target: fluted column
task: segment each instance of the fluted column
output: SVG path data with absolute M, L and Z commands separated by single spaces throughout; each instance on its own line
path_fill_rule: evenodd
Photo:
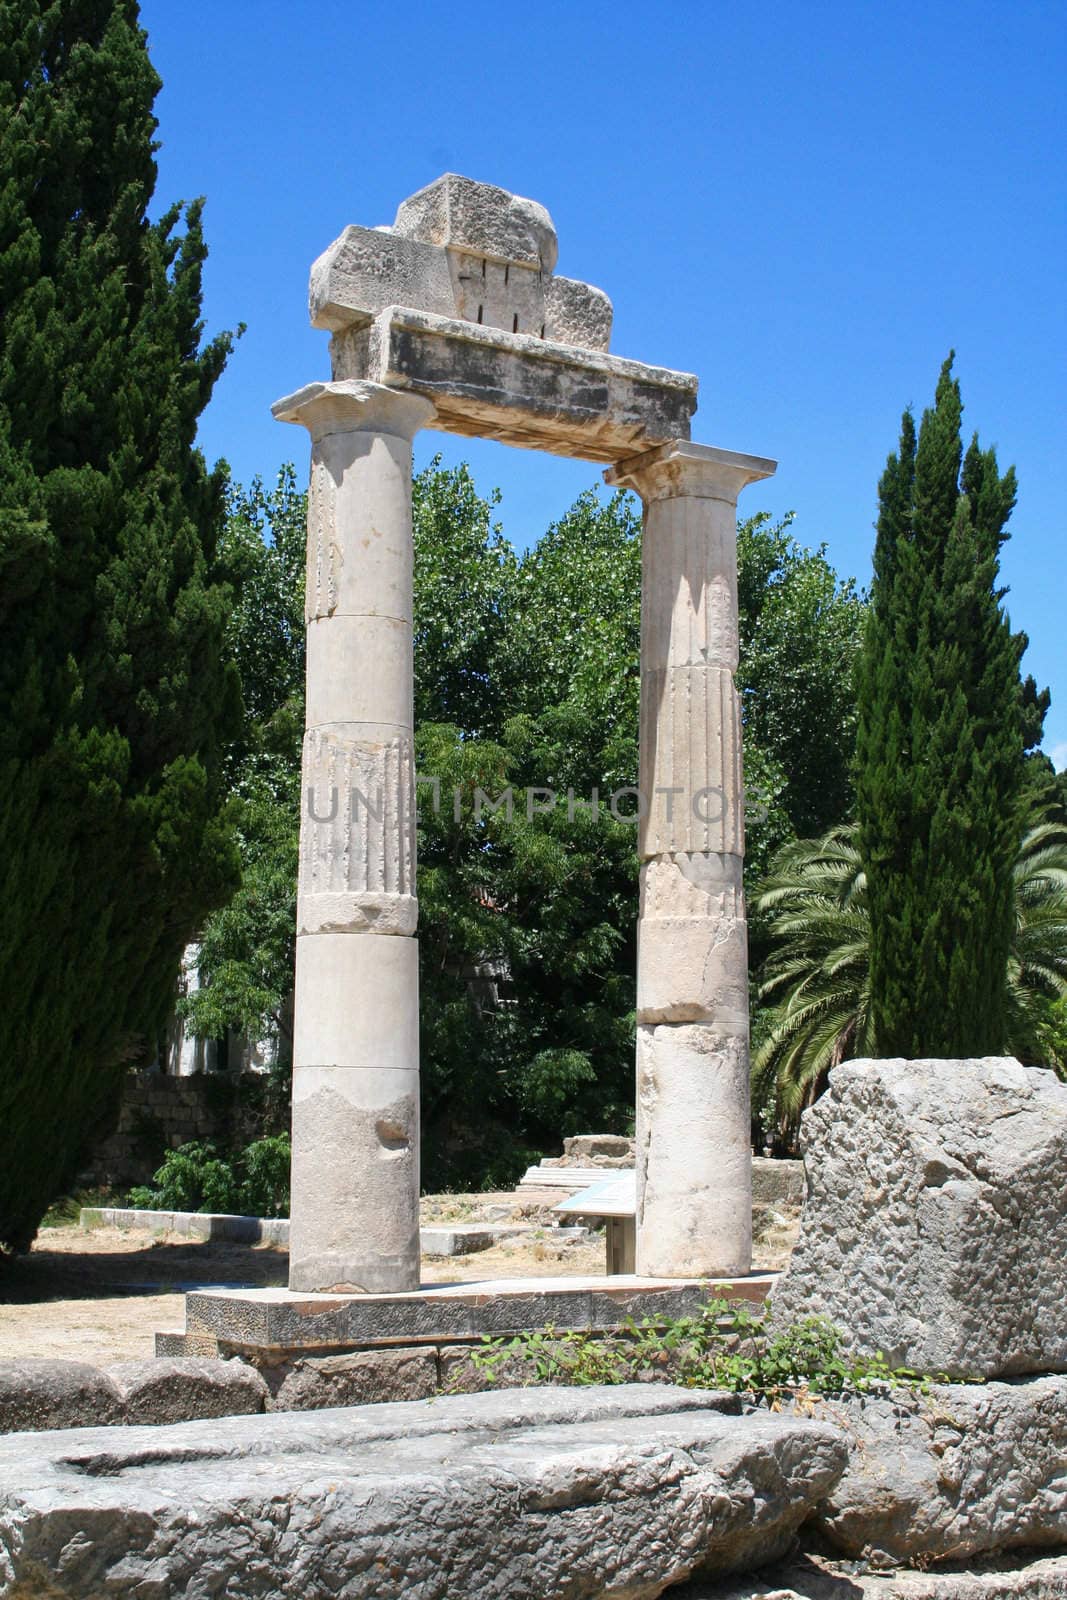
M 641 873 L 637 998 L 637 1210 L 636 1269 L 639 1274 L 672 1277 L 741 1275 L 751 1267 L 751 1169 L 748 1043 L 747 934 L 743 894 L 744 808 L 740 706 L 733 675 L 738 661 L 736 501 L 742 487 L 774 472 L 774 462 L 678 441 L 620 463 L 605 475 L 608 483 L 636 490 L 645 504 L 642 569 L 639 850 Z
M 303 755 L 294 1038 L 290 1287 L 295 1290 L 401 1291 L 419 1286 L 419 1086 L 413 735 L 411 467 L 413 434 L 434 414 L 430 402 L 370 382 L 313 383 L 273 406 L 275 417 L 305 426 L 313 438 L 307 549 L 307 704 Z

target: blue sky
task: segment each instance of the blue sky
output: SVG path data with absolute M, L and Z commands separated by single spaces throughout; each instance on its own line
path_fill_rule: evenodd
M 347 223 L 389 223 L 400 200 L 447 169 L 498 184 L 547 204 L 560 235 L 559 271 L 599 284 L 615 301 L 614 352 L 698 373 L 701 383 L 696 440 L 778 458 L 778 477 L 745 492 L 741 511 L 795 509 L 801 542 L 826 545 L 838 571 L 868 581 L 878 477 L 906 404 L 928 404 L 942 358 L 955 347 L 968 426 L 1017 468 L 1021 490 L 1003 566 L 1012 623 L 1032 639 L 1024 667 L 1054 691 L 1045 747 L 1067 767 L 1067 617 L 1063 530 L 1067 498 L 1065 132 L 1067 5 L 1056 3 L 935 3 L 643 4 L 540 1 L 536 6 L 279 0 L 142 0 L 152 56 L 162 78 L 159 202 L 206 194 L 208 327 L 249 325 L 200 428 L 208 456 L 224 455 L 241 481 L 308 457 L 304 434 L 272 422 L 270 402 L 329 371 L 325 335 L 308 327 L 305 304 L 308 265 Z M 537 537 L 599 473 L 593 466 L 427 433 L 417 441 L 417 461 L 469 459 L 482 489 L 501 486 L 504 529 L 520 546 Z

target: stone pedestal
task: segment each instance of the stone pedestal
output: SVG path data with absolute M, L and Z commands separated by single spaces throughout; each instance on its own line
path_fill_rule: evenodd
M 642 861 L 637 984 L 637 1273 L 668 1277 L 744 1275 L 751 1266 L 751 1179 L 746 922 L 743 895 L 744 810 L 740 707 L 733 677 L 738 658 L 736 503 L 741 488 L 774 472 L 773 462 L 677 441 L 621 463 L 605 475 L 610 484 L 637 490 L 645 504 L 642 582 L 640 787 L 639 853 Z
M 410 1290 L 419 1285 L 418 976 L 413 735 L 411 440 L 434 413 L 429 401 L 368 382 L 314 383 L 274 405 L 274 416 L 309 428 L 313 446 L 308 516 L 306 731 L 303 750 L 293 1078 L 291 1288 L 298 1291 L 351 1290 L 377 1293 Z

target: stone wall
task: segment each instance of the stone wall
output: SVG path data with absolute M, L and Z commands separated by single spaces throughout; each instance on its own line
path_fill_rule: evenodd
M 102 1143 L 77 1181 L 77 1188 L 121 1188 L 149 1182 L 168 1150 L 192 1141 L 209 1141 L 221 1146 L 244 1145 L 273 1130 L 267 1126 L 267 1080 L 262 1073 L 227 1074 L 203 1073 L 180 1077 L 153 1071 L 131 1072 L 126 1079 L 117 1130 Z

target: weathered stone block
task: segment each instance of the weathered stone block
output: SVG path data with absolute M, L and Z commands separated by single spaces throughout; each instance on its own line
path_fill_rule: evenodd
M 641 683 L 641 734 L 640 771 L 644 813 L 638 830 L 638 852 L 644 858 L 659 855 L 712 854 L 741 858 L 744 852 L 744 794 L 741 759 L 741 709 L 732 674 L 727 668 L 685 665 L 643 668 Z
M 470 252 L 503 261 L 519 263 L 551 274 L 558 256 L 556 230 L 544 205 L 491 185 L 448 172 L 403 201 L 398 208 L 392 231 L 402 237 Z
M 752 1181 L 753 1203 L 763 1206 L 782 1204 L 792 1206 L 802 1204 L 805 1189 L 803 1163 L 798 1160 L 752 1157 Z
M 394 304 L 417 306 L 447 316 L 455 314 L 455 297 L 448 259 L 441 247 L 422 239 L 405 237 L 389 230 L 350 225 L 312 264 L 309 288 L 309 314 L 314 327 L 339 331 Z
M 748 953 L 741 856 L 680 852 L 655 858 L 642 864 L 637 999 L 638 1020 L 643 1023 L 714 1022 L 720 1033 L 748 1034 Z
M 389 724 L 403 728 L 410 719 L 412 689 L 412 639 L 410 622 L 389 617 L 346 614 L 317 620 L 307 630 L 308 728 L 324 725 Z
M 799 1242 L 772 1302 L 775 1322 L 820 1312 L 836 1323 L 858 1351 L 882 1351 L 890 1363 L 961 1378 L 985 1378 L 1030 1372 L 1067 1371 L 1067 1205 L 1067 1087 L 1048 1071 L 1024 1068 L 1012 1058 L 989 1057 L 973 1060 L 859 1060 L 834 1069 L 827 1092 L 803 1118 L 801 1135 L 808 1186 Z
M 1048 1376 L 980 1385 L 934 1385 L 926 1395 L 900 1390 L 818 1403 L 816 1415 L 840 1428 L 850 1442 L 849 1469 L 817 1511 L 817 1526 L 844 1555 L 883 1564 L 952 1558 L 956 1560 L 1012 1549 L 1067 1545 L 1067 1377 Z
M 536 1594 L 543 1600 L 588 1600 L 607 1594 L 650 1600 L 696 1572 L 728 1572 L 780 1556 L 809 1510 L 828 1494 L 847 1462 L 844 1441 L 828 1425 L 786 1416 L 724 1417 L 699 1392 L 642 1384 L 606 1390 L 534 1389 L 329 1412 L 272 1414 L 148 1429 L 91 1430 L 0 1442 L 0 1587 L 34 1586 L 70 1600 L 110 1593 L 184 1594 L 195 1600 L 229 1592 L 306 1600 L 384 1600 L 418 1594 L 421 1600 L 487 1600 Z
M 122 1398 L 123 1421 L 130 1424 L 166 1424 L 202 1418 L 252 1414 L 264 1411 L 270 1391 L 256 1369 L 237 1360 L 198 1359 L 156 1359 L 115 1363 L 107 1369 L 107 1377 L 117 1386 Z
M 305 1357 L 296 1361 L 278 1389 L 271 1405 L 272 1410 L 308 1410 L 386 1402 L 428 1399 L 436 1393 L 438 1377 L 437 1349 L 431 1346 L 401 1349 L 387 1348 L 320 1357 Z
M 123 1416 L 123 1396 L 116 1382 L 101 1370 L 87 1363 L 57 1359 L 32 1358 L 0 1362 L 0 1434 L 85 1427 L 116 1422 Z
M 613 318 L 612 302 L 604 291 L 584 282 L 560 276 L 554 276 L 546 281 L 544 287 L 544 309 L 545 337 L 548 341 L 594 350 L 609 350 Z
M 509 1226 L 490 1223 L 473 1223 L 469 1224 L 424 1226 L 420 1228 L 420 1247 L 422 1255 L 435 1258 L 461 1256 L 484 1251 L 499 1243 L 529 1236 L 532 1230 L 529 1226 L 519 1225 Z

